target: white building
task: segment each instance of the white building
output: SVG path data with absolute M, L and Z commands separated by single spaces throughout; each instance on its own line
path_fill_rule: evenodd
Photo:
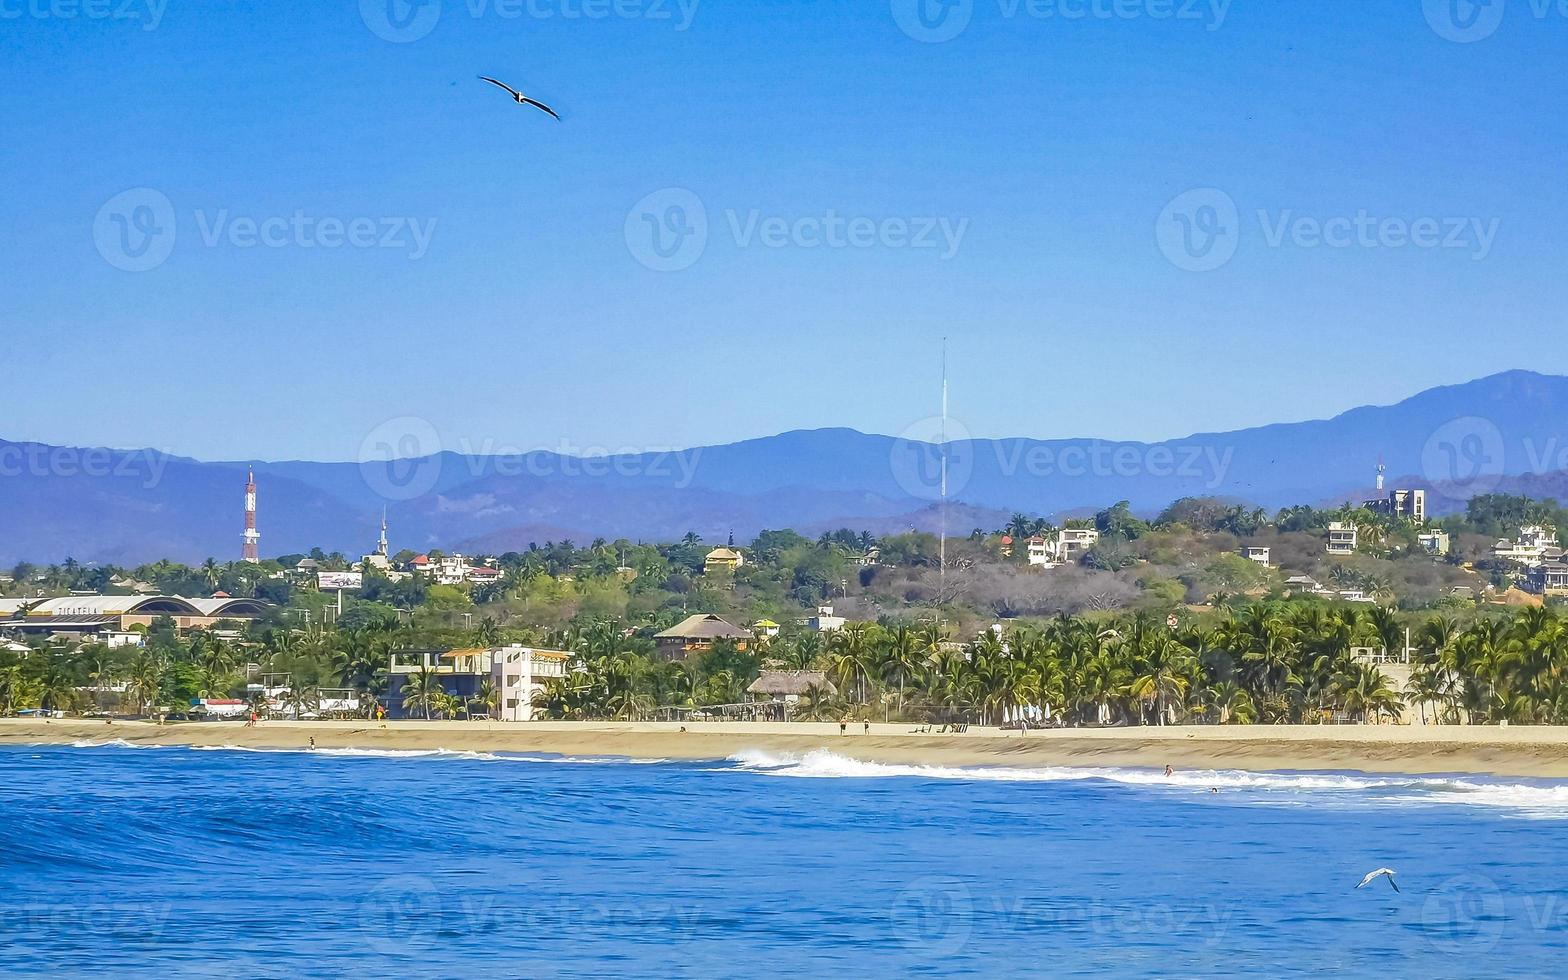
M 1052 542 L 1041 536 L 1033 536 L 1026 541 L 1028 565 L 1037 567 L 1050 568 L 1058 565 L 1056 546 Z
M 806 624 L 810 628 L 819 632 L 826 632 L 835 631 L 842 628 L 847 621 L 844 617 L 834 615 L 834 606 L 818 606 L 816 616 L 807 619 Z
M 1057 559 L 1063 562 L 1076 561 L 1079 557 L 1097 544 L 1100 534 L 1096 528 L 1063 528 L 1057 533 L 1056 554 Z
M 499 720 L 520 722 L 534 720 L 533 695 L 543 690 L 546 680 L 565 677 L 571 654 L 565 651 L 545 650 L 513 644 L 490 652 L 492 681 L 499 695 Z
M 1328 533 L 1327 552 L 1332 555 L 1347 556 L 1355 553 L 1358 546 L 1358 528 L 1353 522 L 1331 522 L 1328 526 Z
M 1426 552 L 1433 555 L 1448 555 L 1451 545 L 1449 532 L 1434 529 L 1420 533 L 1418 537 L 1419 543 Z
M 1271 548 L 1262 546 L 1243 546 L 1240 551 L 1242 556 L 1266 568 L 1270 567 L 1271 559 Z
M 1555 529 L 1539 526 L 1523 526 L 1514 541 L 1500 540 L 1494 545 L 1493 555 L 1496 559 L 1516 562 L 1527 567 L 1533 567 L 1561 555 Z

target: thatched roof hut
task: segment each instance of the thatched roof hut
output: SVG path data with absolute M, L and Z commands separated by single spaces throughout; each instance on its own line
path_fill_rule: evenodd
M 776 698 L 797 697 L 810 693 L 814 689 L 829 696 L 838 694 L 836 688 L 822 671 L 799 671 L 763 670 L 760 675 L 746 690 L 751 694 Z

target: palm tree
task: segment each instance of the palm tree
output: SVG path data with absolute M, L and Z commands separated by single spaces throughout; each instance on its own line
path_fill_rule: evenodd
M 491 680 L 485 678 L 479 684 L 471 701 L 478 704 L 484 708 L 486 714 L 493 717 L 499 712 L 500 698 L 500 693 Z
M 437 698 L 445 694 L 438 671 L 428 665 L 424 665 L 405 675 L 402 689 L 403 699 L 402 707 L 407 711 L 422 711 L 426 720 L 431 719 L 433 710 L 437 708 Z

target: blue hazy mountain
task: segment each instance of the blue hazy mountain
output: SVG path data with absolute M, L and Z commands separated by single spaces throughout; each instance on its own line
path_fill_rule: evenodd
M 239 555 L 244 470 L 256 467 L 263 554 L 298 552 L 316 546 L 357 556 L 370 548 L 385 507 L 394 548 L 518 549 L 532 540 L 597 537 L 668 540 L 693 530 L 711 541 L 773 527 L 933 527 L 942 450 L 929 443 L 839 428 L 799 431 L 687 451 L 610 457 L 593 463 L 544 452 L 499 457 L 447 453 L 390 463 L 204 462 L 143 451 L 83 450 L 0 442 L 0 562 L 61 560 L 131 562 L 167 557 L 186 561 Z M 947 445 L 949 498 L 968 506 L 965 524 L 994 516 L 998 525 L 1012 511 L 1057 516 L 1127 500 L 1140 512 L 1153 512 L 1180 496 L 1220 496 L 1267 507 L 1357 499 L 1370 493 L 1381 457 L 1390 485 L 1432 488 L 1435 509 L 1452 508 L 1476 492 L 1517 490 L 1554 495 L 1568 465 L 1568 378 L 1515 371 L 1420 393 L 1394 405 L 1359 407 L 1327 420 L 1291 422 L 1149 443 L 1108 441 L 1091 438 L 968 440 Z M 1333 384 L 1327 363 L 1311 366 Z

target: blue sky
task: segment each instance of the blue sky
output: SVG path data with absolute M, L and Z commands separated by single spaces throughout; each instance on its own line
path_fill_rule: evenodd
M 954 418 L 973 436 L 1157 438 L 1323 415 L 1514 367 L 1568 373 L 1563 329 L 1568 125 L 1559 105 L 1568 16 L 1518 0 L 1492 25 L 1445 27 L 1443 1 L 1313 5 L 1214 0 L 958 0 L 965 27 L 946 41 L 905 32 L 914 0 L 685 0 L 585 0 L 494 0 L 432 0 L 408 13 L 417 38 L 389 41 L 375 0 L 289 4 L 114 0 L 92 17 L 72 0 L 0 0 L 0 174 L 9 193 L 0 307 L 9 365 L 3 438 L 161 448 L 206 458 L 351 458 L 392 419 L 420 418 L 445 448 L 608 450 L 689 446 L 834 424 L 897 435 L 935 411 L 939 339 L 946 334 Z M 637 233 L 694 196 L 708 220 L 702 249 L 687 267 L 662 272 Z M 166 258 L 145 272 L 115 267 L 116 222 L 159 215 L 145 201 L 167 201 L 174 228 Z M 1170 252 L 1173 199 L 1210 227 L 1218 213 L 1235 253 L 1206 272 Z M 556 106 L 565 122 L 513 105 L 475 76 L 491 73 Z M 383 247 L 332 242 L 331 221 L 366 222 Z M 825 247 L 829 216 L 860 223 L 857 244 Z M 1352 225 L 1369 230 L 1323 245 L 1315 223 Z M 244 221 L 275 220 L 273 245 L 251 243 Z M 1428 247 L 1408 241 L 1422 227 L 1441 230 Z

